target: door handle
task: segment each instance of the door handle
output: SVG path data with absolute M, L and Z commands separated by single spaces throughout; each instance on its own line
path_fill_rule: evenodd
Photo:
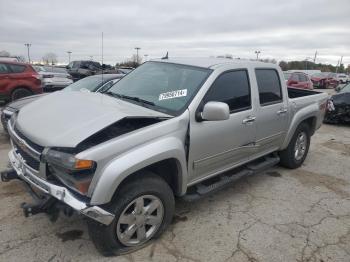
M 247 118 L 243 119 L 242 124 L 248 124 L 254 122 L 256 118 L 255 116 L 248 116 Z
M 282 108 L 278 111 L 277 112 L 278 116 L 279 115 L 287 113 L 288 110 L 286 108 Z

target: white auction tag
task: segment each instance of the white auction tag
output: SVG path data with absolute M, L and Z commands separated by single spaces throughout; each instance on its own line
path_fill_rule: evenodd
M 183 97 L 187 96 L 187 89 L 183 89 L 181 90 L 177 90 L 164 93 L 160 94 L 159 96 L 159 100 L 162 100 L 171 99 L 179 97 Z

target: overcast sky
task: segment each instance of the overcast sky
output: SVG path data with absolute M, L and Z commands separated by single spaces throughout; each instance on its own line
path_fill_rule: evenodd
M 350 64 L 350 0 L 247 0 L 241 1 L 225 0 L 175 0 L 171 1 L 157 0 L 138 1 L 126 0 L 92 0 L 60 0 L 52 1 L 30 0 L 20 1 L 0 0 L 0 50 L 6 50 L 15 55 L 26 55 L 25 43 L 32 43 L 30 51 L 33 60 L 40 60 L 45 53 L 50 52 L 57 54 L 59 62 L 68 62 L 68 50 L 72 51 L 72 60 L 87 59 L 101 60 L 101 32 L 104 31 L 104 60 L 113 63 L 127 59 L 135 52 L 134 47 L 141 47 L 140 55 L 148 54 L 150 58 L 161 57 L 169 50 L 169 56 L 189 56 L 204 57 L 231 54 L 235 57 L 255 58 L 254 50 L 261 50 L 261 58 L 274 58 L 278 60 L 287 60 L 313 58 L 315 51 L 319 51 L 317 61 L 336 64 L 342 54 L 344 64 Z

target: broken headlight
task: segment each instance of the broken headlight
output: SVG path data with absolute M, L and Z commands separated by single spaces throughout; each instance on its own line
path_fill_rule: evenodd
M 69 170 L 79 170 L 90 169 L 94 167 L 95 166 L 95 162 L 91 160 L 79 159 L 77 158 L 73 155 L 69 153 L 59 151 L 51 149 L 49 149 L 46 154 L 45 157 L 46 161 L 55 165 L 65 168 Z
M 96 168 L 96 163 L 91 160 L 80 159 L 76 158 L 73 154 L 52 149 L 49 149 L 44 156 L 46 161 L 48 165 L 48 172 L 49 176 L 52 175 L 60 180 L 64 184 L 75 191 L 81 194 L 86 195 L 88 191 L 92 178 Z

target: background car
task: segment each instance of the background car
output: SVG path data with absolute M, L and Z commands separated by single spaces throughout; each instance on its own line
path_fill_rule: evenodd
M 339 82 L 340 83 L 344 84 L 349 82 L 350 81 L 350 77 L 348 75 L 344 74 L 337 74 L 336 78 Z
M 338 93 L 332 96 L 328 102 L 327 110 L 325 115 L 324 122 L 327 123 L 334 123 L 332 124 L 345 123 L 350 124 L 350 84 L 348 84 L 342 88 Z
M 313 89 L 313 83 L 312 83 L 310 78 L 307 74 L 300 72 L 294 72 L 290 74 L 288 79 L 286 83 L 288 87 L 292 87 L 306 89 Z
M 43 89 L 46 92 L 50 92 L 60 90 L 73 83 L 72 77 L 71 75 L 67 73 L 66 69 L 52 66 L 33 66 L 36 71 L 38 72 L 42 79 L 42 83 Z
M 313 86 L 316 88 L 322 88 L 324 89 L 329 88 L 333 88 L 337 87 L 339 83 L 334 77 L 334 73 L 324 72 L 326 73 L 317 73 L 312 75 L 311 78 L 312 83 L 313 81 Z
M 103 93 L 108 90 L 111 86 L 122 78 L 125 74 L 108 74 L 104 75 L 96 75 L 87 77 L 68 86 L 61 91 L 78 91 L 99 92 Z M 39 98 L 48 94 L 40 94 L 42 95 L 29 96 L 8 104 L 1 112 L 1 121 L 4 129 L 7 133 L 7 123 L 11 117 L 13 113 L 18 112 L 22 107 Z
M 290 77 L 292 73 L 290 72 L 288 72 L 284 71 L 283 74 L 286 82 L 287 84 L 288 80 Z
M 30 64 L 22 63 L 18 62 L 4 61 L 0 61 L 0 99 L 6 101 L 13 101 L 23 97 L 32 95 L 42 93 L 43 91 L 41 84 L 41 79 L 40 75 L 36 72 Z
M 69 63 L 67 67 L 68 72 L 72 77 L 74 82 L 75 81 L 79 80 L 85 77 L 93 75 L 102 70 L 102 67 L 100 63 L 93 61 L 73 61 Z

